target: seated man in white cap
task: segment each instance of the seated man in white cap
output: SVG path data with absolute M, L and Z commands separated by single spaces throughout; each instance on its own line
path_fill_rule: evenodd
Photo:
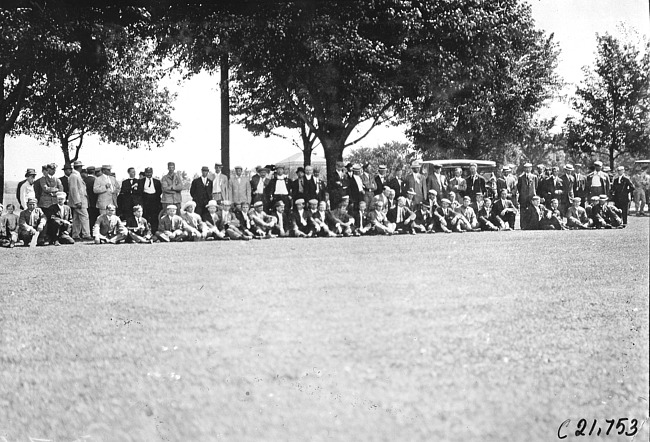
M 334 219 L 336 223 L 334 232 L 338 235 L 343 235 L 345 238 L 353 235 L 355 229 L 354 218 L 349 215 L 348 210 L 348 204 L 347 200 L 342 200 L 339 204 L 338 208 L 331 212 Z M 365 200 L 358 201 L 357 207 L 363 201 L 365 205 Z
M 98 217 L 93 227 L 93 236 L 95 244 L 116 244 L 125 240 L 128 236 L 128 230 L 121 220 L 116 214 L 116 206 L 110 203 L 106 208 L 104 213 Z
M 275 225 L 276 219 L 269 215 L 265 213 L 262 201 L 258 201 L 253 204 L 253 209 L 249 214 L 253 222 L 258 235 L 267 238 L 274 238 L 277 236 L 272 233 L 272 230 Z
M 416 230 L 414 227 L 414 223 L 416 216 L 416 214 L 406 206 L 406 198 L 402 196 L 397 198 L 397 205 L 388 211 L 387 216 L 388 221 L 395 224 L 395 233 L 405 233 L 416 234 Z
M 223 226 L 221 213 L 223 209 L 219 205 L 216 200 L 210 200 L 206 206 L 207 211 L 203 213 L 203 218 L 206 228 L 206 239 L 224 240 L 230 237 L 227 237 Z M 229 208 L 231 202 L 227 200 L 222 200 L 223 207 Z
M 281 200 L 277 200 L 274 204 L 274 209 L 271 215 L 275 220 L 274 224 L 271 230 L 271 233 L 280 237 L 285 237 L 289 236 L 291 229 L 290 216 L 286 214 L 285 207 L 285 203 Z
M 294 201 L 294 208 L 291 215 L 291 235 L 295 237 L 312 237 L 314 234 L 314 228 L 310 220 L 310 212 L 305 209 L 305 201 L 303 198 L 299 198 Z
M 158 239 L 162 242 L 181 242 L 189 238 L 187 233 L 188 227 L 184 220 L 176 214 L 177 210 L 177 206 L 173 204 L 168 204 L 166 210 L 166 214 L 160 219 L 159 223 L 158 230 L 155 234 Z
M 414 190 L 412 189 L 408 189 L 406 193 L 405 202 L 405 206 L 409 208 L 410 210 L 415 211 L 417 210 L 417 206 L 414 201 L 414 198 L 416 194 Z M 399 199 L 400 195 L 398 195 Z
M 18 235 L 20 240 L 23 241 L 24 246 L 30 247 L 35 239 L 36 245 L 41 246 L 45 244 L 46 230 L 45 228 L 47 220 L 45 213 L 41 209 L 37 207 L 37 200 L 34 198 L 28 198 L 27 203 L 27 209 L 23 210 L 19 217 L 19 226 Z
M 427 194 L 427 198 L 426 202 L 430 209 L 430 213 L 433 213 L 439 206 L 439 201 L 441 201 L 441 198 L 438 198 L 438 194 L 436 190 L 432 189 L 430 189 Z
M 142 243 L 152 243 L 152 234 L 150 224 L 143 216 L 143 208 L 140 204 L 133 207 L 133 216 L 127 219 L 126 226 L 128 233 L 127 242 Z
M 574 197 L 572 201 L 572 206 L 568 209 L 567 214 L 567 227 L 574 229 L 585 229 L 590 228 L 593 222 L 589 218 L 585 209 L 581 205 L 581 197 Z
M 544 215 L 541 221 L 542 230 L 567 230 L 567 227 L 566 227 L 559 210 L 559 200 L 556 198 L 552 198 L 550 201 L 550 207 L 547 209 L 541 209 L 544 211 Z
M 181 214 L 181 217 L 188 226 L 186 231 L 188 235 L 188 240 L 193 241 L 201 241 L 207 238 L 208 229 L 205 222 L 200 218 L 202 217 L 195 212 L 196 206 L 196 202 L 191 200 L 186 202 L 183 206 L 184 213 Z
M 386 214 L 384 212 L 383 201 L 375 201 L 374 206 L 374 210 L 371 211 L 368 216 L 371 224 L 371 231 L 376 234 L 391 235 L 395 232 L 396 224 L 389 221 Z
M 51 245 L 74 244 L 74 241 L 70 235 L 73 220 L 71 208 L 65 204 L 67 196 L 66 192 L 56 192 L 56 204 L 51 205 L 47 210 L 47 215 L 48 219 L 47 224 L 47 231 L 49 240 Z

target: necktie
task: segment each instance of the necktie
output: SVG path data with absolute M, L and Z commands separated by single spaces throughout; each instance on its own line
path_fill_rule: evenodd
M 148 178 L 148 186 L 149 188 L 152 187 L 152 182 L 151 178 Z

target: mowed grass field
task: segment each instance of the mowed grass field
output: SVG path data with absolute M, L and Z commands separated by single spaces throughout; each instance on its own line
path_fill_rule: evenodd
M 28 441 L 32 438 L 56 441 L 322 441 L 326 440 L 445 441 L 553 441 L 563 421 L 572 420 L 559 432 L 570 440 L 633 440 L 627 436 L 574 436 L 579 418 L 588 419 L 586 434 L 595 418 L 605 433 L 605 419 L 636 418 L 641 429 L 634 440 L 648 440 L 648 307 L 648 218 L 632 218 L 626 230 L 594 231 L 473 233 L 338 239 L 278 239 L 261 241 L 102 246 L 83 244 L 59 247 L 0 249 L 0 442 Z

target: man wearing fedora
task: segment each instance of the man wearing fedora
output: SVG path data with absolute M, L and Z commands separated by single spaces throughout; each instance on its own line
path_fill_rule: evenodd
M 606 195 L 610 194 L 610 181 L 609 177 L 602 169 L 603 163 L 600 161 L 594 161 L 594 170 L 587 175 L 586 180 L 586 187 L 589 197 L 593 196 Z
M 35 193 L 39 195 L 38 202 L 38 207 L 39 207 L 45 210 L 57 202 L 56 194 L 63 191 L 63 186 L 60 180 L 56 177 L 54 175 L 56 171 L 56 164 L 51 163 L 46 166 L 46 173 L 36 183 L 37 189 L 35 189 Z
M 412 173 L 406 177 L 406 183 L 408 189 L 412 189 L 416 192 L 413 198 L 414 207 L 411 209 L 416 210 L 419 206 L 426 198 L 428 189 L 427 188 L 426 178 L 420 173 L 421 165 L 419 161 L 414 161 L 411 165 L 411 169 Z
M 201 170 L 201 176 L 193 180 L 190 187 L 190 194 L 192 198 L 196 203 L 195 212 L 201 217 L 206 210 L 206 206 L 212 198 L 213 190 L 213 181 L 208 177 L 209 169 L 207 166 L 203 166 Z
M 227 176 L 222 173 L 222 163 L 215 163 L 215 173 L 208 175 L 213 183 L 213 190 L 212 199 L 219 203 L 223 200 L 227 200 L 230 199 L 229 190 L 229 180 Z
M 68 202 L 73 214 L 73 222 L 71 235 L 74 240 L 79 240 L 82 238 L 88 240 L 92 239 L 90 229 L 88 209 L 88 203 L 87 186 L 81 174 L 83 167 L 82 161 L 75 161 L 73 170 L 70 175 L 68 181 L 69 190 L 68 197 Z
M 153 169 L 150 167 L 145 167 L 145 177 L 139 180 L 139 191 L 142 202 L 144 218 L 151 224 L 151 229 L 154 233 L 158 231 L 159 221 L 159 214 L 161 211 L 161 204 L 162 186 L 161 181 L 153 177 Z
M 111 174 L 112 165 L 102 165 L 100 175 L 96 177 L 93 186 L 93 191 L 97 196 L 97 201 L 96 206 L 98 209 L 100 214 L 105 214 L 107 209 L 105 208 L 110 204 L 117 206 L 118 185 L 116 179 Z
M 620 166 L 616 169 L 617 175 L 614 179 L 611 185 L 611 196 L 615 206 L 621 211 L 622 224 L 627 226 L 628 212 L 628 208 L 634 192 L 634 186 L 629 178 L 625 174 L 625 170 L 624 166 Z
M 438 164 L 433 164 L 433 172 L 427 178 L 427 187 L 430 191 L 431 189 L 436 190 L 437 203 L 440 204 L 442 198 L 446 196 L 447 190 L 448 185 L 447 180 L 445 175 L 441 173 L 441 166 Z
M 25 210 L 27 207 L 27 201 L 30 199 L 36 199 L 36 196 L 34 188 L 34 184 L 36 177 L 36 173 L 34 169 L 28 168 L 25 174 L 25 180 L 20 183 L 17 189 L 17 197 L 21 210 Z

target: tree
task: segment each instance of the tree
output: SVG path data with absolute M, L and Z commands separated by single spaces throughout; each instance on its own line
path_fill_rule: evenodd
M 404 143 L 395 141 L 391 141 L 373 148 L 367 147 L 363 147 L 354 149 L 345 157 L 345 161 L 363 165 L 367 163 L 371 164 L 375 171 L 379 165 L 386 165 L 389 173 L 398 168 L 402 168 L 408 165 L 417 157 L 418 153 L 410 143 Z
M 52 60 L 47 71 L 33 85 L 34 92 L 30 95 L 25 113 L 18 123 L 19 131 L 42 140 L 48 144 L 55 142 L 61 145 L 65 163 L 76 161 L 85 136 L 91 134 L 98 135 L 103 141 L 118 143 L 132 148 L 155 145 L 160 146 L 171 137 L 171 131 L 179 125 L 171 117 L 173 95 L 165 88 L 159 88 L 158 84 L 164 72 L 156 66 L 151 55 L 150 42 L 135 37 L 122 27 L 106 25 L 95 25 L 93 39 L 103 42 L 104 62 L 99 66 L 90 66 L 80 57 L 62 57 Z
M 569 143 L 569 148 L 576 152 L 588 152 L 593 156 L 604 156 L 608 158 L 610 167 L 614 168 L 615 161 L 621 156 L 634 156 L 647 153 L 650 145 L 650 43 L 647 39 L 636 45 L 628 36 L 626 40 L 617 38 L 609 34 L 597 35 L 597 47 L 595 65 L 593 69 L 583 67 L 585 78 L 577 88 L 572 104 L 573 108 L 578 112 L 579 118 L 568 118 L 565 122 L 565 129 Z
M 514 0 L 494 2 L 452 0 L 443 2 L 429 2 L 388 0 L 382 1 L 350 1 L 271 3 L 260 8 L 239 26 L 231 43 L 239 66 L 238 78 L 252 96 L 259 84 L 273 91 L 269 96 L 278 101 L 267 109 L 281 108 L 297 114 L 320 140 L 325 152 L 329 180 L 335 176 L 335 162 L 342 159 L 344 150 L 360 140 L 349 140 L 354 129 L 365 122 L 369 128 L 360 139 L 375 127 L 400 117 L 411 122 L 413 115 L 437 115 L 439 111 L 446 111 L 450 98 L 456 99 L 451 108 L 467 107 L 462 115 L 471 115 L 479 105 L 493 99 L 494 94 L 485 93 L 476 98 L 476 91 L 502 90 L 504 85 L 483 83 L 486 72 L 494 75 L 488 79 L 495 82 L 504 71 L 513 70 L 508 96 L 517 106 L 507 106 L 507 101 L 499 108 L 513 113 L 534 108 L 544 93 L 554 59 L 543 60 L 531 51 L 553 52 L 553 43 L 534 31 L 529 9 Z M 525 90 L 529 77 L 540 80 Z M 523 59 L 524 54 L 532 58 L 530 63 Z

